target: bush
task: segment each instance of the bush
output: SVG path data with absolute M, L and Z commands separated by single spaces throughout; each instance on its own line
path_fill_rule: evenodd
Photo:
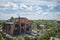
M 49 40 L 50 39 L 50 35 L 47 33 L 45 33 L 45 34 L 38 38 L 38 40 Z
M 27 36 L 25 36 L 24 39 L 27 40 L 31 40 L 31 38 Z
M 23 39 L 19 37 L 15 37 L 11 40 L 21 40 Z

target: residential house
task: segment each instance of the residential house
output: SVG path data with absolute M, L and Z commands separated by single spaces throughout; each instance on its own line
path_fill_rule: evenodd
M 32 28 L 31 30 L 31 25 L 32 25 L 31 21 L 26 18 L 21 17 L 15 18 L 12 17 L 12 18 L 4 22 L 3 23 L 2 27 L 3 26 L 2 28 L 3 32 L 7 33 L 11 35 L 16 35 L 26 33 L 31 32 Z

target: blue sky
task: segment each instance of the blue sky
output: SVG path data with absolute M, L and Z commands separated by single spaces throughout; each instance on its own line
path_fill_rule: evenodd
M 0 0 L 0 20 L 4 20 L 5 18 L 5 20 L 9 19 L 13 16 L 15 18 L 19 16 L 29 18 L 27 19 L 36 20 L 40 19 L 51 20 L 60 20 L 60 0 Z

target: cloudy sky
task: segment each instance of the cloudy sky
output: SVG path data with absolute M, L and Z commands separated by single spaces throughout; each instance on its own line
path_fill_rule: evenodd
M 12 17 L 13 16 L 15 18 L 19 16 L 28 18 L 29 19 L 35 20 L 38 19 L 53 20 L 60 20 L 60 0 L 0 0 L 0 20 L 4 20 L 5 19 L 6 20 Z

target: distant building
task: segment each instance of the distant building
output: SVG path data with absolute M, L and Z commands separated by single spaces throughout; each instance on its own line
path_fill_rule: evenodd
M 45 25 L 44 24 L 40 24 L 41 29 L 42 28 L 45 28 Z
M 23 17 L 19 18 L 21 17 L 17 18 L 13 18 L 12 16 L 12 18 L 4 22 L 3 23 L 2 27 L 3 26 L 2 28 L 3 32 L 7 33 L 11 35 L 18 35 L 18 34 L 30 32 L 32 30 L 31 27 L 32 24 L 31 21 L 26 18 L 21 18 Z

